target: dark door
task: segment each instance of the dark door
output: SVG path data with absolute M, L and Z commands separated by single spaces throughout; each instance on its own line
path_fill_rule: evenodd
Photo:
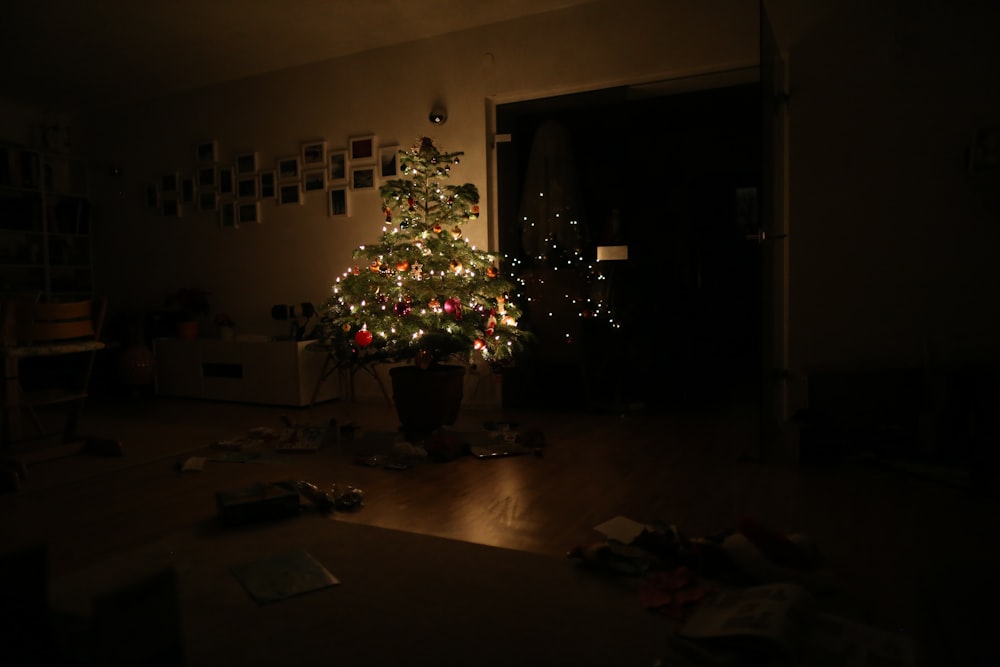
M 757 396 L 760 364 L 760 249 L 746 238 L 757 230 L 756 196 L 760 188 L 760 85 L 755 82 L 679 93 L 648 95 L 628 87 L 498 106 L 496 131 L 510 140 L 497 144 L 499 235 L 500 251 L 520 262 L 526 280 L 520 301 L 527 313 L 522 325 L 538 333 L 537 351 L 504 373 L 505 406 L 617 411 L 634 410 L 661 412 Z M 596 262 L 599 250 L 627 247 L 627 258 Z

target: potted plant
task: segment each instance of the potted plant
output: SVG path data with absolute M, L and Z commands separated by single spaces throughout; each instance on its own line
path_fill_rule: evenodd
M 219 335 L 222 340 L 231 341 L 235 339 L 235 329 L 236 325 L 234 320 L 226 313 L 217 313 L 215 317 L 215 323 L 218 329 Z
M 470 246 L 464 227 L 479 220 L 479 195 L 475 184 L 449 184 L 450 174 L 463 152 L 440 152 L 427 137 L 413 147 L 399 152 L 400 178 L 389 180 L 380 187 L 385 225 L 377 241 L 354 250 L 355 265 L 338 278 L 321 309 L 320 341 L 350 373 L 380 363 L 399 364 L 389 370 L 393 391 L 393 401 L 404 431 L 424 431 L 455 422 L 461 401 L 466 361 L 476 354 L 496 370 L 511 362 L 532 337 L 516 325 L 520 312 L 514 295 L 519 283 L 513 273 L 502 273 L 500 256 Z
M 208 313 L 210 309 L 209 298 L 209 292 L 201 288 L 189 287 L 184 287 L 179 289 L 167 298 L 168 305 L 175 309 L 175 319 L 178 337 L 187 340 L 192 340 L 198 337 L 202 320 Z

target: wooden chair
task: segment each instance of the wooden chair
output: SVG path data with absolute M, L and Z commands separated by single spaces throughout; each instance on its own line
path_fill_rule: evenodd
M 8 482 L 17 486 L 27 475 L 27 466 L 32 463 L 82 452 L 121 456 L 122 450 L 119 441 L 81 436 L 77 430 L 85 401 L 97 352 L 105 347 L 100 338 L 107 303 L 102 297 L 65 303 L 45 303 L 24 299 L 6 301 L 2 307 L 3 339 L 1 348 L 5 369 L 0 419 L 0 463 L 8 472 Z M 57 433 L 47 429 L 37 417 L 36 409 L 45 406 L 57 406 L 66 405 L 62 428 Z M 29 436 L 21 432 L 21 417 L 25 411 L 35 420 L 35 431 Z M 39 442 L 60 435 L 58 444 Z

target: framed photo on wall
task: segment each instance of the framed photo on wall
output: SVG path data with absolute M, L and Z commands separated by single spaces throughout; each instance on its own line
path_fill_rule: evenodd
M 232 201 L 225 201 L 220 204 L 219 211 L 219 223 L 222 228 L 237 228 L 236 207 L 236 203 Z
M 198 192 L 198 209 L 201 211 L 218 211 L 218 194 L 213 191 Z
M 241 200 L 256 200 L 258 197 L 258 181 L 257 177 L 253 175 L 238 178 L 236 191 L 237 197 Z
M 323 165 L 326 158 L 326 140 L 312 140 L 314 141 L 304 142 L 301 146 L 301 162 L 303 169 Z
M 280 184 L 278 187 L 278 201 L 279 205 L 298 204 L 302 204 L 302 195 L 300 183 L 292 183 Z
M 275 185 L 276 181 L 276 175 L 274 171 L 266 171 L 259 174 L 259 194 L 260 198 L 276 198 L 276 193 Z
M 399 173 L 398 158 L 399 145 L 379 147 L 379 174 L 381 179 L 390 179 L 398 177 Z
M 290 157 L 280 158 L 276 161 L 276 167 L 277 179 L 281 181 L 298 180 L 300 176 L 300 164 L 298 156 L 288 156 Z
M 234 168 L 230 167 L 223 167 L 218 169 L 218 190 L 221 195 L 227 195 L 235 193 L 235 179 Z
M 347 187 L 337 187 L 328 189 L 328 213 L 330 217 L 349 217 L 349 193 Z
M 204 166 L 198 168 L 197 175 L 197 184 L 199 189 L 203 189 L 208 188 L 213 189 L 217 187 L 217 170 L 215 166 Z
M 163 194 L 172 194 L 177 192 L 179 187 L 179 181 L 178 174 L 175 172 L 162 174 L 160 178 L 160 189 Z
M 250 151 L 237 154 L 235 160 L 236 173 L 240 175 L 252 174 L 258 171 L 258 153 Z
M 197 144 L 196 149 L 196 160 L 199 162 L 216 162 L 218 159 L 218 144 L 217 140 L 207 140 Z
M 237 206 L 237 224 L 241 224 L 260 223 L 260 212 L 259 203 L 255 202 L 240 202 Z
M 351 187 L 355 190 L 371 189 L 375 187 L 375 166 L 369 166 L 363 167 L 352 168 Z
M 327 185 L 326 180 L 327 169 L 317 169 L 305 170 L 303 173 L 303 188 L 305 192 L 325 190 Z
M 195 186 L 193 177 L 186 175 L 181 178 L 180 183 L 180 194 L 182 203 L 185 203 L 189 204 L 194 202 L 195 196 Z
M 179 200 L 173 197 L 164 197 L 161 203 L 161 210 L 164 217 L 181 217 L 182 209 Z
M 375 161 L 376 156 L 375 149 L 375 135 L 365 135 L 349 138 L 350 161 L 362 163 Z
M 346 184 L 348 180 L 348 149 L 343 149 L 330 150 L 328 159 L 329 169 L 329 184 Z

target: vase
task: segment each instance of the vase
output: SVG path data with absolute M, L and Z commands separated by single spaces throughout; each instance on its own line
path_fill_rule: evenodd
M 402 430 L 407 437 L 417 437 L 429 434 L 442 426 L 455 424 L 463 397 L 465 368 L 461 366 L 444 364 L 424 369 L 414 366 L 397 366 L 389 370 L 393 394 L 393 401 Z

